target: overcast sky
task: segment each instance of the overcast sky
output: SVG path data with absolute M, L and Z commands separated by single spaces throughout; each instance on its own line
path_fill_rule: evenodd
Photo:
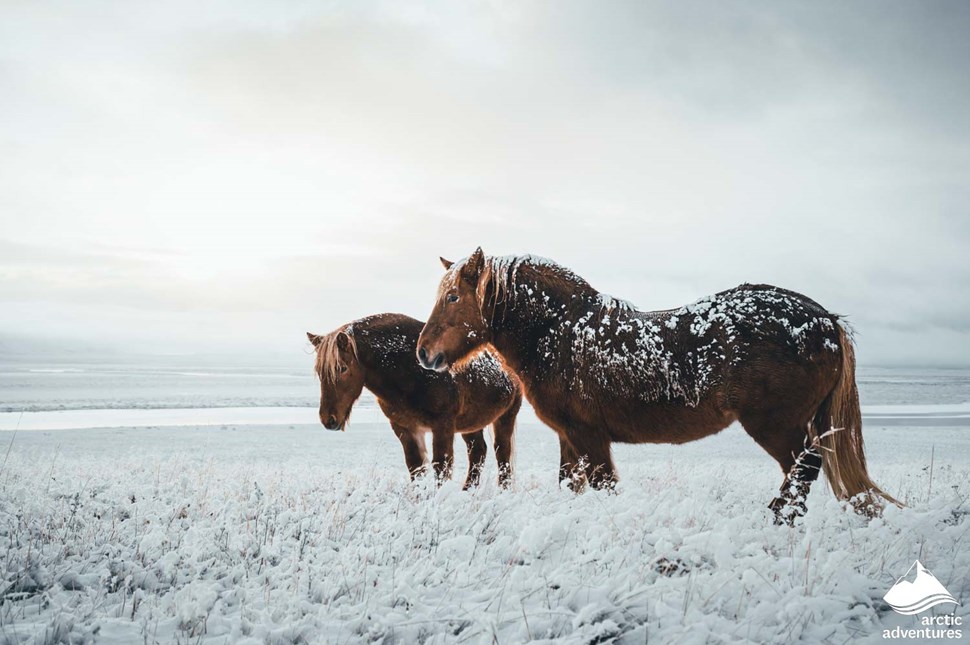
M 569 266 L 597 287 L 649 309 L 669 308 L 746 281 L 773 283 L 803 292 L 854 321 L 863 363 L 970 364 L 970 4 L 959 2 L 422 2 L 24 2 L 0 3 L 0 335 L 105 342 L 163 352 L 240 349 L 298 354 L 305 350 L 305 329 L 323 332 L 361 315 L 390 310 L 426 317 L 442 270 L 436 258 L 466 256 L 480 243 L 488 254 L 535 252 Z

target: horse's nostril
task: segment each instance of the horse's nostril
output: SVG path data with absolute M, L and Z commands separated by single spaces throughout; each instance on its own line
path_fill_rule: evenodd
M 432 365 L 433 369 L 438 369 L 442 364 L 444 360 L 444 356 L 443 353 L 439 353 L 435 358 Z
M 334 415 L 330 415 L 325 423 L 325 427 L 329 429 L 333 429 L 337 427 L 337 421 Z
M 427 363 L 427 358 L 428 360 L 426 349 L 425 351 L 424 347 L 419 347 L 418 352 L 418 356 L 420 361 L 424 362 L 422 363 Z

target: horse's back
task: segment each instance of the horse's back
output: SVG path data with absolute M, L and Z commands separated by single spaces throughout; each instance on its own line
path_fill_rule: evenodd
M 425 323 L 404 314 L 396 313 L 381 313 L 368 316 L 355 321 L 350 326 L 362 332 L 373 334 L 381 340 L 391 340 L 398 339 L 411 345 L 412 354 L 415 349 L 420 332 Z
M 800 365 L 807 372 L 832 371 L 840 357 L 837 317 L 806 296 L 772 286 L 743 284 L 676 309 L 655 312 L 617 311 L 588 320 L 581 328 L 572 328 L 568 343 L 558 355 L 569 358 L 572 390 L 582 398 L 622 410 L 622 414 L 633 417 L 644 413 L 644 405 L 658 408 L 650 413 L 666 410 L 674 417 L 708 414 L 697 408 L 714 409 L 716 418 L 729 418 L 742 393 L 739 388 L 760 388 L 764 382 L 798 375 Z
M 813 300 L 796 292 L 769 285 L 743 284 L 737 287 L 717 293 L 675 310 L 665 311 L 666 326 L 677 331 L 677 341 L 686 346 L 700 346 L 712 339 L 724 344 L 747 343 L 765 341 L 780 344 L 803 353 L 813 348 L 806 345 L 816 342 L 823 343 L 826 338 L 837 341 L 835 324 L 838 318 Z
M 732 409 L 771 406 L 787 401 L 818 400 L 834 387 L 841 362 L 841 351 L 838 316 L 829 312 L 817 302 L 799 293 L 769 285 L 744 284 L 670 312 L 682 360 L 689 364 L 694 375 L 707 375 L 709 396 L 716 396 L 718 407 Z M 807 403 L 806 410 L 816 403 Z

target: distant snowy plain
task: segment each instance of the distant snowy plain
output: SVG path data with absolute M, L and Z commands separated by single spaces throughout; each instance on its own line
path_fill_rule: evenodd
M 782 477 L 775 463 L 737 426 L 691 445 L 617 446 L 614 454 L 622 478 L 619 493 L 573 494 L 556 486 L 558 451 L 553 433 L 526 411 L 519 424 L 515 487 L 498 491 L 491 453 L 485 482 L 477 491 L 460 491 L 465 464 L 461 443 L 456 444 L 456 478 L 438 489 L 428 481 L 408 483 L 398 442 L 369 401 L 362 401 L 346 433 L 330 432 L 298 411 L 281 424 L 263 416 L 195 419 L 193 424 L 56 430 L 8 428 L 11 416 L 0 418 L 0 642 L 194 643 L 525 642 L 607 643 L 884 642 L 882 630 L 916 623 L 889 610 L 881 597 L 917 557 L 963 605 L 934 607 L 932 613 L 954 612 L 970 624 L 970 423 L 960 389 L 944 376 L 946 396 L 871 396 L 865 433 L 872 476 L 910 506 L 869 521 L 843 509 L 821 481 L 811 493 L 808 516 L 794 528 L 773 526 L 766 508 Z M 304 406 L 315 385 L 307 374 L 304 393 L 285 403 Z M 265 407 L 274 403 L 256 393 L 245 396 Z M 120 400 L 113 413 L 126 414 Z

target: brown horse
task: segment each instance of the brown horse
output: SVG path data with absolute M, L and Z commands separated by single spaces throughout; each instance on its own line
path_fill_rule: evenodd
M 489 342 L 519 379 L 539 417 L 560 435 L 560 477 L 582 487 L 584 480 L 599 488 L 616 482 L 610 442 L 684 443 L 712 435 L 736 421 L 779 463 L 785 476 L 780 495 L 770 505 L 780 522 L 805 513 L 804 498 L 822 466 L 837 497 L 845 500 L 863 492 L 856 505 L 878 511 L 876 495 L 895 502 L 869 479 L 864 455 L 853 346 L 838 317 L 803 295 L 767 285 L 742 285 L 675 310 L 644 312 L 598 291 L 571 271 L 548 260 L 532 257 L 485 257 L 481 249 L 455 265 L 442 259 L 447 271 L 440 284 L 437 301 L 418 343 L 418 361 L 429 370 L 443 370 Z
M 483 427 L 492 423 L 500 485 L 507 486 L 511 483 L 515 420 L 523 398 L 517 380 L 505 372 L 493 354 L 483 350 L 456 370 L 438 373 L 422 370 L 415 362 L 415 347 L 423 323 L 401 314 L 378 314 L 351 322 L 323 336 L 307 333 L 316 353 L 315 369 L 321 384 L 320 421 L 329 430 L 344 430 L 354 404 L 365 387 L 373 393 L 403 447 L 407 467 L 413 479 L 424 470 L 426 461 L 424 434 L 432 433 L 434 473 L 439 480 L 450 477 L 453 465 L 454 435 L 461 434 L 467 445 L 469 465 L 465 488 L 478 484 L 487 452 Z

